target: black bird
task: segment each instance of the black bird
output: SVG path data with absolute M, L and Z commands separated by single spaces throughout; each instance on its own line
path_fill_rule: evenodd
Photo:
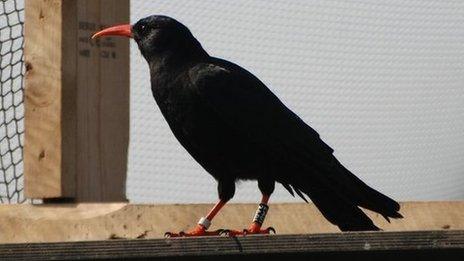
M 333 154 L 333 149 L 321 140 L 319 134 L 282 103 L 260 80 L 247 70 L 231 62 L 210 56 L 186 26 L 172 18 L 165 16 L 154 15 L 140 20 L 133 25 L 121 25 L 108 28 L 94 34 L 93 38 L 108 35 L 119 35 L 131 37 L 136 41 L 143 57 L 147 60 L 150 70 L 152 93 L 161 111 L 175 136 L 181 144 L 200 165 L 217 180 L 220 200 L 206 217 L 201 218 L 197 226 L 189 232 L 169 235 L 177 236 L 217 235 L 220 231 L 207 231 L 211 221 L 221 207 L 234 196 L 236 180 L 256 180 L 263 197 L 252 224 L 246 231 L 229 231 L 229 235 L 252 233 L 269 233 L 273 228 L 260 229 L 268 208 L 267 203 L 274 190 L 275 182 L 281 183 L 292 195 L 296 194 L 306 201 L 305 195 L 309 197 L 327 220 L 336 225 L 343 231 L 370 230 L 380 230 L 359 207 L 365 208 L 381 214 L 384 218 L 401 218 L 399 203 L 368 186 L 342 165 Z

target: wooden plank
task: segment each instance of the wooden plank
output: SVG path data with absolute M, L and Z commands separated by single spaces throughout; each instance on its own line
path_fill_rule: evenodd
M 79 48 L 77 81 L 78 85 L 77 103 L 79 107 L 78 114 L 77 138 L 78 142 L 77 187 L 77 198 L 81 201 L 118 201 L 125 200 L 125 183 L 127 167 L 127 153 L 129 134 L 129 39 L 115 37 L 102 39 L 98 41 L 85 41 L 96 31 L 103 27 L 114 24 L 129 23 L 129 0 L 106 1 L 80 0 L 78 8 L 79 28 Z
M 74 184 L 70 182 L 64 182 L 63 177 L 72 173 L 62 174 L 61 165 L 63 160 L 61 151 L 64 133 L 61 127 L 62 97 L 64 72 L 62 68 L 63 60 L 62 49 L 64 45 L 61 32 L 63 25 L 61 1 L 40 1 L 27 1 L 25 7 L 25 18 L 27 22 L 25 28 L 26 39 L 25 44 L 26 75 L 25 102 L 25 135 L 24 156 L 25 190 L 26 197 L 40 198 L 57 197 L 69 197 L 74 196 Z M 75 66 L 71 61 L 70 65 Z
M 26 1 L 26 36 L 25 59 L 29 69 L 26 76 L 26 137 L 24 153 L 25 163 L 25 182 L 26 198 L 67 198 L 71 197 L 80 202 L 125 201 L 125 183 L 127 167 L 127 152 L 129 136 L 129 44 L 128 39 L 116 38 L 107 38 L 101 41 L 90 41 L 91 34 L 108 24 L 129 22 L 129 0 L 109 1 L 105 0 L 91 1 L 93 0 L 49 1 Z
M 100 66 L 101 110 L 102 119 L 101 130 L 101 158 L 100 163 L 102 166 L 100 187 L 98 189 L 103 194 L 100 198 L 106 201 L 117 201 L 126 200 L 126 178 L 128 157 L 129 135 L 129 127 L 130 123 L 129 116 L 130 78 L 129 39 L 119 37 L 115 37 L 110 40 L 106 37 L 103 41 L 109 43 L 113 42 L 115 46 L 110 48 L 107 54 L 103 53 L 102 55 L 108 55 L 112 59 L 100 59 Z M 106 26 L 115 24 L 130 23 L 130 0 L 102 0 L 101 5 L 101 24 Z M 98 198 L 91 195 L 91 199 Z
M 48 242 L 94 240 L 103 240 L 111 238 L 160 238 L 168 231 L 176 232 L 192 228 L 199 218 L 208 212 L 213 204 L 165 205 L 137 205 L 121 203 L 87 204 L 5 205 L 0 205 L 0 243 Z M 375 213 L 367 212 L 374 222 L 385 231 L 451 230 L 464 230 L 464 202 L 401 202 L 401 212 L 405 218 L 388 222 Z M 288 234 L 331 233 L 339 232 L 338 228 L 329 223 L 312 204 L 298 203 L 271 204 L 264 226 L 273 226 L 276 230 L 278 235 Z M 257 204 L 228 204 L 218 214 L 213 221 L 211 229 L 215 230 L 220 228 L 241 229 L 248 227 Z
M 440 258 L 440 260 L 458 260 L 464 258 L 464 231 L 434 231 L 347 233 L 307 235 L 251 236 L 234 238 L 220 237 L 207 237 L 176 239 L 124 240 L 114 240 L 83 242 L 19 244 L 0 245 L 0 257 L 3 261 L 7 259 L 24 260 L 87 259 L 110 259 L 139 258 L 183 260 L 201 259 L 219 260 L 256 260 L 256 258 L 292 258 L 292 260 L 307 260 L 311 258 L 324 258 L 324 260 L 370 260 L 374 258 L 382 260 L 405 260 L 413 258 Z
M 77 0 L 62 2 L 61 10 L 62 14 L 61 38 L 62 44 L 60 49 L 62 57 L 61 66 L 62 72 L 61 87 L 61 101 L 62 107 L 59 112 L 61 119 L 61 137 L 62 146 L 54 149 L 61 152 L 62 161 L 59 166 L 57 162 L 55 168 L 59 169 L 61 177 L 61 186 L 63 189 L 61 195 L 52 197 L 46 196 L 47 190 L 41 187 L 40 183 L 34 183 L 29 185 L 40 191 L 33 195 L 26 195 L 26 197 L 33 198 L 76 198 L 76 192 L 77 186 L 76 182 L 77 172 L 77 163 L 76 159 L 77 151 L 77 124 L 78 120 L 77 115 L 78 106 L 76 104 L 76 98 L 77 90 L 76 81 L 77 63 L 76 32 L 72 29 L 77 27 L 77 21 L 76 17 L 77 7 Z M 36 126 L 31 125 L 32 132 Z M 29 176 L 25 171 L 25 179 Z

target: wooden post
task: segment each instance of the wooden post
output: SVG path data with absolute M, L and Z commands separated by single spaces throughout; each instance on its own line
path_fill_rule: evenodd
M 129 136 L 129 40 L 122 38 L 108 38 L 97 41 L 90 41 L 91 34 L 107 25 L 129 23 L 129 0 L 37 0 L 25 2 L 25 50 L 26 72 L 25 105 L 25 140 L 24 153 L 25 193 L 27 198 L 72 198 L 78 202 L 125 201 L 125 184 L 127 164 L 127 152 Z

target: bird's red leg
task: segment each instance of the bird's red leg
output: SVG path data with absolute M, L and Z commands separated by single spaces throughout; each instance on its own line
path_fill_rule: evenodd
M 270 197 L 269 195 L 264 195 L 263 193 L 263 196 L 255 215 L 252 223 L 249 227 L 248 229 L 244 229 L 243 231 L 229 230 L 228 230 L 224 232 L 230 236 L 244 235 L 253 234 L 269 234 L 272 230 L 275 234 L 275 232 L 274 228 L 270 227 L 269 227 L 265 229 L 261 229 L 261 227 L 264 221 L 266 215 L 269 208 L 268 206 L 268 202 Z
M 197 225 L 191 230 L 187 232 L 172 233 L 170 232 L 165 233 L 166 238 L 167 237 L 183 237 L 204 236 L 215 236 L 219 235 L 223 231 L 221 230 L 211 231 L 207 231 L 210 225 L 212 220 L 219 211 L 226 203 L 226 201 L 220 200 L 210 211 L 206 217 L 202 217 L 199 221 Z

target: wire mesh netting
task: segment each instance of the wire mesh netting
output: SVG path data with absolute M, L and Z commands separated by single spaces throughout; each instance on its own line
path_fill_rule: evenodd
M 23 161 L 22 156 L 24 137 L 24 108 L 23 104 L 24 72 L 23 45 L 24 47 L 24 1 L 8 0 L 2 0 L 0 3 L 0 79 L 1 83 L 0 108 L 0 203 L 20 203 L 25 201 L 23 194 Z
M 155 13 L 172 16 L 188 26 L 210 54 L 236 62 L 257 75 L 292 109 L 319 132 L 327 143 L 335 148 L 337 157 L 351 170 L 370 185 L 399 200 L 446 200 L 463 198 L 463 165 L 464 131 L 463 51 L 464 29 L 462 21 L 463 1 L 408 1 L 394 0 L 383 3 L 371 0 L 346 1 L 342 0 L 290 1 L 186 1 L 153 1 L 131 0 L 131 22 Z M 142 203 L 157 202 L 167 203 L 214 202 L 217 196 L 215 182 L 182 148 L 174 138 L 152 99 L 146 65 L 136 45 L 131 42 L 131 134 L 128 173 L 128 198 L 133 202 Z M 0 0 L 0 203 L 23 203 L 23 166 L 22 155 L 24 136 L 23 78 L 24 74 L 23 51 L 24 0 Z M 255 183 L 242 183 L 237 190 L 236 201 L 252 202 L 260 197 Z M 284 202 L 293 200 L 282 187 L 278 187 L 272 200 Z
M 209 54 L 241 65 L 257 76 L 291 109 L 320 134 L 323 140 L 333 148 L 338 159 L 362 180 L 376 189 L 398 200 L 464 200 L 464 25 L 463 21 L 464 1 L 404 0 L 379 1 L 375 0 L 299 0 L 251 1 L 247 0 L 221 1 L 210 0 L 196 1 L 183 0 L 157 1 L 131 0 L 131 23 L 151 14 L 168 15 L 184 23 L 192 32 Z M 133 40 L 131 46 L 131 121 L 127 195 L 133 203 L 172 203 L 215 202 L 217 197 L 215 180 L 203 170 L 178 143 L 152 98 L 148 67 Z M 256 202 L 261 196 L 255 182 L 243 182 L 237 186 L 234 202 Z M 272 202 L 299 202 L 278 184 L 272 196 Z

